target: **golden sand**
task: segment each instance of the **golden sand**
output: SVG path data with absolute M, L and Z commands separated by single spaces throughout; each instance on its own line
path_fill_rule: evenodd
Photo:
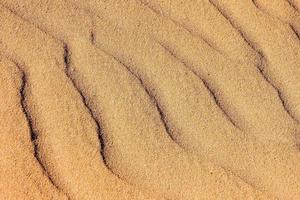
M 0 200 L 38 200 L 43 199 L 98 200 L 133 200 L 168 199 L 172 200 L 233 199 L 300 199 L 300 125 L 300 0 L 292 0 L 118 0 L 0 0 L 0 131 Z

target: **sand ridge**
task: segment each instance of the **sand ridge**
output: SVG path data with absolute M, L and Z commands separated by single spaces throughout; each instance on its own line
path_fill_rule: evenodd
M 138 1 L 134 0 L 88 1 L 84 2 L 72 0 L 37 1 L 1 0 L 0 41 L 1 53 L 17 65 L 26 78 L 24 90 L 27 115 L 31 116 L 33 129 L 36 136 L 36 156 L 57 194 L 70 199 L 266 199 L 293 199 L 299 197 L 299 150 L 298 145 L 299 69 L 297 65 L 299 42 L 297 38 L 298 12 L 294 6 L 277 0 L 279 4 L 268 7 L 263 0 L 245 4 L 249 10 L 249 16 L 236 13 L 239 3 L 235 7 L 222 1 L 188 1 L 183 4 L 178 1 Z M 267 36 L 265 28 L 258 22 L 249 22 L 250 14 L 256 15 L 276 31 L 284 34 Z M 33 194 L 45 193 L 44 199 L 56 199 L 50 190 L 35 191 L 33 186 Z M 8 191 L 3 192 L 9 199 L 20 193 Z M 276 16 L 276 10 L 284 9 L 287 13 Z M 249 29 L 258 26 L 258 35 Z M 284 56 L 291 58 L 286 62 L 281 61 Z M 39 198 L 28 196 L 28 200 Z M 25 80 L 18 76 L 17 81 Z M 285 48 L 279 48 L 284 42 Z

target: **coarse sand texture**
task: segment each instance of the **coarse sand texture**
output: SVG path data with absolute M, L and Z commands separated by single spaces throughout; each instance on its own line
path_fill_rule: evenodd
M 83 0 L 0 0 L 0 200 L 268 200 L 300 200 L 300 0 Z

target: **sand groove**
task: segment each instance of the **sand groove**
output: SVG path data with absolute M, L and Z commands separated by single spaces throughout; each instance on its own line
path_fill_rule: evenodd
M 182 198 L 185 199 L 193 199 L 203 192 L 207 186 L 203 186 L 203 177 L 198 180 L 190 177 L 199 177 L 201 170 L 206 170 L 206 164 L 200 164 L 194 159 L 187 159 L 186 154 L 176 147 L 167 136 L 167 134 L 162 134 L 165 130 L 160 121 L 156 120 L 161 118 L 157 112 L 152 118 L 152 111 L 141 111 L 140 100 L 136 100 L 132 93 L 127 93 L 128 103 L 118 103 L 118 95 L 123 96 L 121 92 L 116 92 L 117 96 L 114 96 L 116 108 L 112 109 L 109 105 L 111 100 L 107 99 L 108 95 L 104 93 L 99 97 L 93 97 L 92 92 L 89 88 L 98 88 L 103 91 L 106 88 L 111 88 L 109 93 L 113 94 L 116 86 L 110 86 L 102 82 L 100 77 L 96 76 L 101 84 L 88 87 L 84 84 L 92 85 L 91 80 L 83 79 L 85 84 L 81 83 L 81 87 L 86 88 L 86 96 L 90 97 L 90 101 L 94 109 L 96 114 L 104 129 L 107 147 L 106 154 L 108 159 L 110 168 L 120 176 L 132 183 L 142 185 L 150 189 L 153 188 L 157 191 L 161 191 L 165 196 L 174 199 Z M 80 66 L 89 66 L 93 63 L 86 64 L 89 59 L 83 59 L 78 57 L 79 51 L 73 62 L 85 62 L 85 64 L 79 64 L 74 68 L 74 72 L 82 71 L 78 75 L 88 73 L 77 68 Z M 129 143 L 131 147 L 127 152 L 119 152 L 122 147 L 122 143 L 128 144 L 128 142 L 121 133 L 126 133 L 134 139 Z M 155 176 L 157 180 L 174 180 L 166 186 L 160 183 L 155 186 L 153 180 Z M 187 179 L 198 189 L 186 188 L 178 183 L 176 179 L 180 182 L 187 183 Z M 172 171 L 177 169 L 179 163 L 185 175 L 178 175 L 175 178 Z M 164 173 L 158 171 L 155 166 L 160 163 L 164 163 Z M 143 149 L 137 150 L 139 144 L 143 144 L 153 155 L 147 155 L 147 151 Z M 113 118 L 115 110 L 118 110 L 118 114 L 121 119 L 122 123 L 118 122 Z M 135 158 L 143 159 L 147 163 L 147 167 L 139 164 Z M 138 98 L 142 99 L 148 93 L 142 90 L 144 94 Z M 145 124 L 141 127 L 148 127 L 142 131 L 138 125 Z M 130 159 L 132 164 L 125 162 L 124 158 Z M 92 55 L 93 59 L 98 57 L 91 52 L 87 55 Z M 151 117 L 147 117 L 142 113 L 148 113 Z M 181 193 L 181 191 L 189 191 L 188 194 Z M 102 77 L 108 77 L 113 76 L 107 74 Z M 138 87 L 132 91 L 139 92 Z M 122 126 L 123 123 L 126 123 L 128 127 Z M 192 171 L 194 165 L 197 170 Z M 135 112 L 138 118 L 133 117 Z M 121 78 L 117 78 L 124 84 Z M 128 88 L 134 84 L 128 84 Z M 128 108 L 124 108 L 123 105 L 127 105 Z M 131 174 L 134 174 L 138 177 L 133 177 Z M 175 158 L 180 154 L 180 158 Z M 144 174 L 139 174 L 141 170 Z M 209 197 L 202 196 L 205 199 Z M 217 195 L 213 198 L 219 198 Z M 107 82 L 114 83 L 111 81 L 105 81 Z M 150 128 L 155 126 L 158 128 Z M 134 104 L 134 107 L 129 106 Z M 110 115 L 105 114 L 110 112 Z M 105 60 L 103 58 L 98 60 Z M 131 114 L 127 112 L 130 110 Z M 113 80 L 116 78 L 110 78 Z
M 295 33 L 299 33 L 299 12 L 296 1 L 277 0 L 270 4 L 263 0 L 250 1 L 189 0 L 185 2 L 161 0 L 105 0 L 93 1 L 64 0 L 42 1 L 0 0 L 0 53 L 10 61 L 0 62 L 0 98 L 4 100 L 0 107 L 0 127 L 7 133 L 17 133 L 19 129 L 28 134 L 28 138 L 12 137 L 11 142 L 1 146 L 0 169 L 0 177 L 13 177 L 6 185 L 0 179 L 0 197 L 7 199 L 188 199 L 296 199 L 300 196 L 299 107 L 299 39 Z M 16 184 L 18 174 L 26 184 Z M 14 122 L 14 117 L 21 121 L 20 125 Z M 9 167 L 16 163 L 14 167 L 6 174 Z M 23 148 L 31 151 L 20 153 Z M 11 158 L 14 154 L 18 155 L 17 159 Z M 248 12 L 240 12 L 243 7 Z M 28 148 L 31 140 L 34 145 Z
M 295 9 L 288 1 L 276 0 L 269 3 L 272 3 L 268 5 L 268 2 L 264 0 L 253 0 L 255 6 L 263 12 L 267 14 L 280 20 L 281 22 L 289 25 L 291 29 L 299 39 L 300 29 L 300 13 L 295 10 Z
M 47 177 L 45 170 L 37 155 L 37 149 L 34 144 L 36 138 L 32 134 L 33 131 L 31 127 L 31 123 L 27 115 L 23 104 L 25 97 L 23 93 L 26 82 L 24 76 L 20 71 L 15 64 L 2 58 L 1 61 L 1 85 L 4 84 L 9 86 L 6 91 L 2 89 L 1 92 L 1 97 L 3 100 L 3 95 L 7 95 L 10 101 L 6 101 L 8 105 L 2 101 L 1 110 L 2 120 L 7 120 L 6 123 L 10 123 L 10 132 L 6 127 L 4 123 L 1 123 L 1 127 L 3 131 L 4 135 L 2 134 L 1 157 L 8 159 L 3 163 L 1 163 L 1 180 L 6 180 L 6 183 L 2 182 L 0 188 L 1 198 L 8 199 L 68 199 L 58 189 L 54 187 L 50 177 Z M 11 173 L 18 174 L 18 180 L 15 180 Z M 12 139 L 4 143 L 4 137 Z M 22 133 L 26 133 L 23 135 L 18 135 L 18 131 Z M 14 184 L 23 184 L 23 186 L 17 186 Z M 11 117 L 9 112 L 15 113 Z M 32 140 L 32 144 L 30 144 L 29 140 Z M 14 143 L 17 148 L 13 148 Z M 6 170 L 4 175 L 2 170 Z M 3 112 L 4 107 L 7 111 Z M 8 157 L 14 156 L 14 159 Z M 20 102 L 19 106 L 16 102 Z
M 231 123 L 236 127 L 234 128 L 240 129 L 236 123 L 233 120 L 227 112 L 226 110 L 228 109 L 224 108 L 214 91 L 207 81 L 206 81 L 196 72 L 192 69 L 191 68 L 191 72 L 199 78 L 212 97 L 214 101 L 217 105 L 219 107 L 230 122 Z M 162 43 L 158 42 L 164 49 L 174 57 L 179 60 L 185 66 L 190 69 L 185 61 L 176 56 L 171 49 L 165 46 Z
M 78 112 L 78 105 L 72 105 L 64 103 L 64 101 L 70 102 L 69 95 L 60 105 L 56 105 L 52 112 L 46 114 L 39 111 L 45 109 L 52 104 L 57 104 L 57 99 L 48 100 L 43 98 L 49 96 L 44 92 L 52 92 L 53 97 L 57 96 L 58 91 L 52 88 L 53 83 L 60 84 L 60 81 L 66 82 L 66 86 L 70 85 L 64 76 L 64 72 L 63 61 L 59 66 L 55 66 L 57 61 L 63 60 L 63 48 L 57 47 L 55 43 L 51 43 L 51 38 L 46 37 L 49 41 L 50 45 L 43 49 L 38 46 L 39 43 L 26 43 L 26 34 L 22 36 L 17 34 L 15 38 L 26 46 L 32 46 L 32 49 L 40 48 L 33 55 L 39 56 L 40 60 L 36 63 L 26 56 L 26 49 L 22 48 L 17 50 L 18 54 L 10 55 L 20 62 L 25 62 L 25 69 L 31 84 L 29 84 L 30 90 L 26 94 L 31 94 L 28 98 L 26 103 L 30 110 L 30 114 L 33 118 L 38 134 L 39 156 L 44 165 L 55 183 L 74 199 L 114 199 L 117 197 L 126 195 L 125 198 L 134 199 L 148 199 L 146 196 L 123 183 L 119 181 L 117 177 L 112 176 L 103 165 L 97 156 L 99 148 L 97 147 L 98 140 L 95 133 L 94 123 L 87 119 L 82 126 L 77 121 L 88 115 L 84 113 L 78 115 L 70 113 L 70 106 L 74 107 L 73 111 Z M 47 61 L 49 57 L 42 53 L 52 48 L 60 58 L 52 58 Z M 36 85 L 36 81 L 44 74 L 40 72 L 47 72 L 49 79 Z M 6 53 L 9 54 L 15 51 L 8 51 L 15 47 L 5 41 Z M 78 138 L 76 132 L 81 130 L 86 130 L 88 134 L 84 134 L 82 139 Z M 64 131 L 65 127 L 59 125 L 63 122 L 69 122 L 70 126 L 67 132 Z M 6 11 L 2 10 L 1 15 L 8 14 L 2 19 L 14 20 Z M 42 41 L 46 38 L 38 31 L 32 31 L 37 35 L 41 34 L 38 38 Z M 71 134 L 71 135 L 66 137 L 71 141 L 64 139 L 64 135 L 60 136 L 61 133 Z M 109 182 L 114 190 L 106 187 L 104 182 Z M 46 66 L 38 71 L 32 71 L 38 66 Z M 80 155 L 90 155 L 88 159 L 82 159 Z M 60 77 L 58 82 L 55 81 L 54 77 Z M 63 113 L 67 113 L 69 116 L 59 114 L 56 112 Z M 60 153 L 60 149 L 64 149 L 64 154 Z M 62 89 L 62 92 L 70 91 L 70 89 L 66 90 Z M 75 145 L 80 141 L 81 146 Z M 56 165 L 57 161 L 63 165 Z M 9 31 L 9 26 L 4 29 Z M 63 109 L 68 112 L 60 112 Z M 73 152 L 75 155 L 67 155 Z M 26 30 L 22 23 L 21 27 Z M 78 189 L 82 192 L 77 193 Z M 13 39 L 13 36 L 7 37 Z M 70 127 L 79 127 L 74 129 Z M 46 65 L 41 63 L 49 63 Z M 73 137 L 72 132 L 75 132 Z
M 300 1 L 298 0 L 288 0 L 286 1 L 290 3 L 289 4 L 293 7 L 299 12 L 300 10 Z
M 125 3 L 130 3 L 130 7 L 125 9 L 126 5 L 122 6 L 122 9 L 119 9 L 118 6 L 113 6 L 109 4 L 104 7 L 106 9 L 103 9 L 103 3 L 99 2 L 86 6 L 93 10 L 95 10 L 114 21 L 122 21 L 122 23 L 117 25 L 124 26 L 126 23 L 126 28 L 130 27 L 135 31 L 140 32 L 144 32 L 149 29 L 149 33 L 154 33 L 150 35 L 157 40 L 165 46 L 172 47 L 171 50 L 180 53 L 177 57 L 185 57 L 185 63 L 191 63 L 191 61 L 197 63 L 190 66 L 202 64 L 209 65 L 209 61 L 221 66 L 226 65 L 233 65 L 228 62 L 216 62 L 214 58 L 217 56 L 218 58 L 221 57 L 212 51 L 208 51 L 211 52 L 203 58 L 196 55 L 203 53 L 201 52 L 210 50 L 207 45 L 202 41 L 192 37 L 183 29 L 176 27 L 171 23 L 161 23 L 167 20 L 156 17 L 144 8 L 133 3 L 135 1 L 129 1 Z M 219 73 L 222 71 L 216 71 L 212 73 L 210 68 L 203 70 L 199 71 L 199 68 L 197 68 L 198 74 L 201 77 L 207 77 L 206 80 L 210 79 L 209 75 L 214 75 L 215 72 Z M 147 13 L 147 18 L 144 17 L 142 23 L 136 20 L 142 14 L 146 15 Z M 122 14 L 125 10 L 127 14 L 130 13 L 126 19 L 122 19 Z M 224 100 L 233 101 L 232 95 L 228 95 Z M 106 14 L 106 12 L 120 13 L 120 15 L 113 15 L 113 16 Z M 119 5 L 120 1 L 112 1 L 119 3 L 115 5 Z M 232 119 L 236 115 L 230 115 Z M 254 83 L 249 83 L 244 86 L 250 85 Z M 215 83 L 211 86 L 218 86 Z M 134 12 L 129 10 L 133 9 L 134 7 Z M 227 110 L 227 113 L 230 113 L 230 110 Z M 258 62 L 261 63 L 261 58 Z M 174 32 L 177 34 L 170 34 Z M 215 80 L 220 81 L 219 78 Z M 248 104 L 243 103 L 244 106 Z M 157 30 L 161 30 L 158 33 Z M 234 67 L 237 64 L 233 64 Z M 193 51 L 188 50 L 192 49 Z M 253 108 L 249 109 L 252 110 Z
M 233 130 L 221 116 L 208 98 L 204 96 L 198 97 L 196 91 L 188 92 L 189 90 L 193 90 L 189 82 L 196 79 L 186 71 L 185 74 L 189 74 L 189 81 L 182 79 L 185 75 L 181 74 L 181 80 L 178 75 L 172 75 L 174 71 L 159 72 L 159 70 L 154 69 L 162 63 L 166 67 L 171 66 L 178 72 L 185 69 L 168 56 L 162 56 L 166 54 L 161 53 L 159 47 L 154 47 L 155 44 L 143 40 L 139 44 L 136 39 L 125 38 L 122 32 L 114 34 L 112 31 L 106 30 L 113 36 L 114 40 L 106 40 L 101 42 L 102 48 L 106 48 L 112 52 L 116 56 L 128 65 L 137 74 L 141 77 L 148 86 L 150 91 L 156 91 L 152 96 L 157 96 L 158 100 L 163 107 L 163 111 L 167 115 L 168 121 L 173 123 L 175 131 L 173 137 L 185 148 L 197 153 L 202 157 L 207 157 L 215 162 L 227 167 L 235 172 L 239 172 L 244 169 L 245 178 L 260 188 L 269 187 L 275 194 L 277 189 L 271 189 L 275 185 L 260 185 L 268 182 L 254 180 L 247 176 L 247 172 L 252 170 L 248 163 L 254 162 L 257 168 L 262 168 L 253 174 L 260 173 L 262 169 L 266 170 L 264 175 L 260 174 L 262 176 L 266 175 L 265 180 L 269 177 L 275 177 L 279 178 L 276 171 L 271 172 L 274 165 L 270 163 L 268 167 L 265 161 L 271 159 L 278 157 L 285 158 L 280 154 L 281 148 L 288 148 L 283 146 L 279 148 L 259 146 L 252 147 L 251 137 L 244 136 L 248 144 L 241 139 L 236 140 L 232 138 L 238 138 L 241 134 Z M 218 149 L 223 149 L 225 145 L 228 148 L 234 148 L 228 151 L 233 152 L 235 148 L 253 155 L 257 155 L 255 148 L 257 148 L 271 153 L 261 160 L 249 156 L 249 161 L 245 161 L 247 155 L 241 157 L 245 162 L 245 166 L 241 168 L 240 161 L 238 166 L 228 160 L 232 156 L 226 152 L 218 152 Z M 288 166 L 286 170 L 293 166 L 292 162 L 299 162 L 299 155 L 292 153 L 295 160 L 290 163 L 287 162 L 280 167 Z M 104 32 L 108 25 L 101 26 L 97 32 L 99 34 L 101 29 L 100 38 L 104 38 L 108 34 Z M 223 135 L 217 134 L 216 127 L 220 126 L 218 122 L 223 125 L 222 127 L 227 134 Z M 173 91 L 180 90 L 174 94 L 167 94 L 171 92 L 163 88 L 165 84 L 164 81 L 169 81 L 168 87 Z M 156 62 L 150 64 L 147 60 L 153 60 L 152 56 L 157 58 L 162 57 L 160 63 Z M 126 52 L 115 51 L 116 44 L 122 49 L 123 45 L 127 47 Z M 185 86 L 184 90 L 181 90 L 179 85 L 175 84 L 175 76 L 177 80 L 179 79 L 181 84 Z M 196 103 L 197 99 L 201 99 L 203 104 L 207 98 L 208 103 L 204 106 Z M 176 105 L 178 109 L 175 113 L 171 108 Z M 139 47 L 138 52 L 128 47 Z M 195 83 L 194 84 L 198 85 L 197 89 L 204 92 L 202 87 Z M 235 146 L 229 143 L 233 141 L 239 141 Z M 290 181 L 290 177 L 288 179 L 281 177 L 280 180 Z M 207 133 L 208 131 L 210 135 L 203 135 L 201 138 L 201 133 Z M 203 113 L 203 117 L 194 114 L 196 113 Z M 140 58 L 139 54 L 144 55 L 144 60 Z M 187 97 L 193 99 L 194 103 L 190 102 Z M 167 77 L 161 73 L 169 73 Z M 215 143 L 216 140 L 221 140 L 222 142 Z M 220 157 L 225 157 L 224 163 Z M 172 64 L 168 64 L 171 60 L 173 60 Z M 291 173 L 297 172 L 291 169 Z M 165 80 L 158 77 L 163 76 Z M 291 152 L 295 151 L 293 146 Z M 205 121 L 212 118 L 212 121 Z M 172 96 L 176 96 L 176 101 Z M 197 116 L 201 120 L 197 121 Z M 298 190 L 296 185 L 295 192 Z M 204 137 L 206 143 L 203 143 Z M 185 101 L 187 105 L 183 105 Z M 209 115 L 213 112 L 213 116 Z M 236 154 L 234 159 L 237 159 Z M 222 153 L 226 155 L 221 156 Z M 206 123 L 211 125 L 210 127 Z M 150 73 L 155 73 L 156 75 Z
M 255 48 L 263 54 L 266 61 L 265 65 L 261 66 L 263 72 L 273 84 L 275 86 L 280 90 L 281 95 L 289 111 L 295 119 L 299 120 L 299 92 L 296 91 L 299 86 L 299 68 L 296 63 L 299 63 L 299 52 L 300 48 L 298 38 L 290 28 L 290 27 L 282 24 L 275 20 L 270 18 L 260 11 L 251 0 L 250 0 L 229 5 L 228 2 L 216 0 L 212 0 L 215 6 L 217 6 L 227 18 L 231 20 L 235 27 L 241 30 L 248 41 L 252 43 Z M 263 24 L 268 24 L 268 28 L 276 31 L 270 32 L 276 40 L 276 42 L 272 42 L 268 39 L 269 35 L 261 32 L 261 37 L 257 37 L 257 34 L 253 32 L 255 26 L 260 27 L 258 31 L 268 30 Z M 242 8 L 247 8 L 248 12 L 241 12 Z M 273 50 L 271 49 L 280 49 L 279 53 Z M 284 45 L 285 49 L 281 49 Z M 287 57 L 290 59 L 283 59 Z
M 39 150 L 38 149 L 38 145 L 36 145 L 37 137 L 38 137 L 34 129 L 33 123 L 26 105 L 26 95 L 25 90 L 27 82 L 27 79 L 25 74 L 18 66 L 18 70 L 20 70 L 22 74 L 21 78 L 22 82 L 20 89 L 20 103 L 23 112 L 27 121 L 30 131 L 31 140 L 33 144 L 34 156 L 43 170 L 47 176 L 52 185 L 54 185 L 56 189 L 60 190 L 58 186 L 56 185 L 55 184 L 52 179 L 49 175 L 45 167 L 41 161 L 38 154 Z M 67 196 L 65 193 L 64 195 L 67 197 Z M 69 199 L 69 198 L 70 197 L 66 198 Z M 62 190 L 61 192 L 63 193 Z
M 186 27 L 188 30 L 194 34 L 198 34 L 220 51 L 225 53 L 229 57 L 234 60 L 239 60 L 243 62 L 247 61 L 250 62 L 255 62 L 256 58 L 254 57 L 256 56 L 251 49 L 243 40 L 239 34 L 226 20 L 209 2 L 205 0 L 197 1 L 186 1 L 184 4 L 180 1 L 176 0 L 171 2 L 158 0 L 153 1 L 143 0 L 139 0 L 150 7 L 160 13 L 174 20 L 182 26 Z M 224 45 L 224 38 L 229 39 L 233 42 L 229 42 L 230 45 Z M 220 28 L 219 23 L 223 24 L 221 32 Z

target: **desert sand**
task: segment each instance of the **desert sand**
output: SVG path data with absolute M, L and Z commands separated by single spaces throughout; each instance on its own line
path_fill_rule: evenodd
M 0 0 L 0 200 L 159 200 L 178 200 L 271 199 L 300 200 L 300 0 L 294 0 L 75 0 Z

